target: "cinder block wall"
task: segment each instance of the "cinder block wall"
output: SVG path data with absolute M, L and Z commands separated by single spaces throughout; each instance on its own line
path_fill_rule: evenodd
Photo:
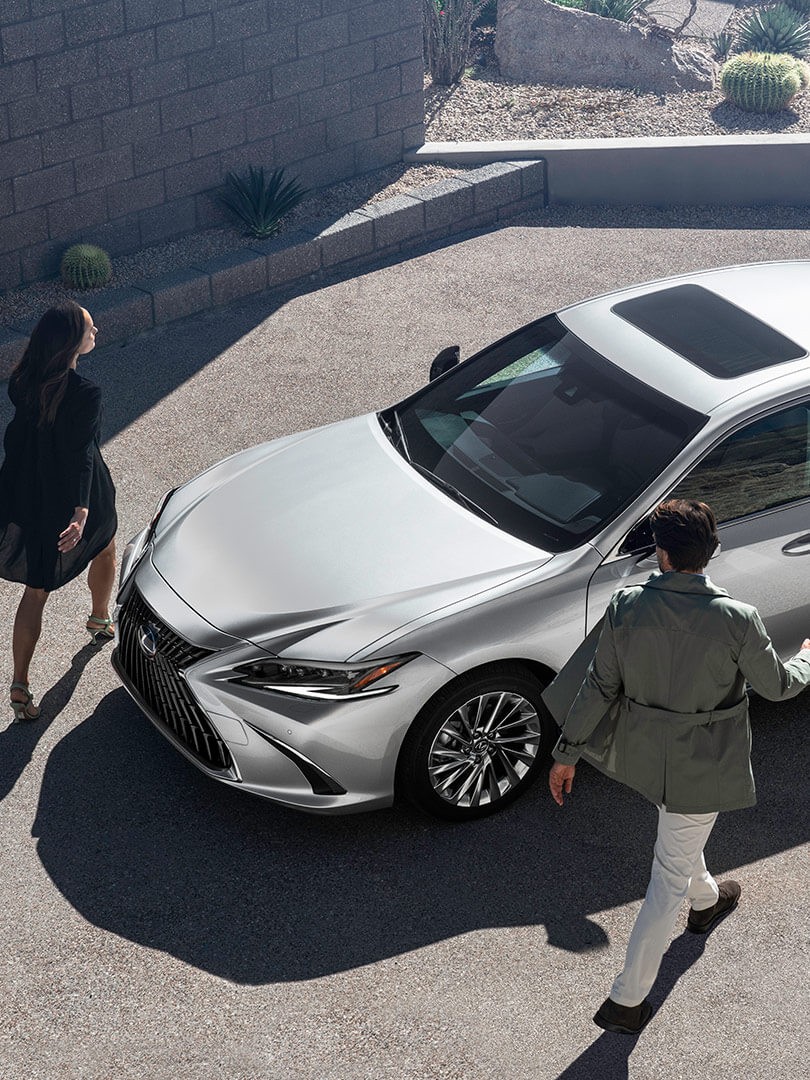
M 420 0 L 0 0 L 0 290 L 52 275 L 66 246 L 79 240 L 102 244 L 114 256 L 221 222 L 223 215 L 211 195 L 230 170 L 240 171 L 250 164 L 284 167 L 313 189 L 401 160 L 404 151 L 422 144 L 424 111 Z

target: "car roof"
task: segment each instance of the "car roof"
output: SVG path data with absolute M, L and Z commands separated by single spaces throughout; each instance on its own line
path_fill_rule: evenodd
M 810 259 L 733 266 L 681 275 L 606 294 L 562 309 L 557 315 L 565 326 L 618 367 L 668 396 L 707 415 L 734 396 L 745 395 L 753 400 L 766 399 L 778 390 L 810 388 L 810 278 Z M 616 304 L 663 289 L 691 283 L 715 293 L 801 346 L 804 356 L 732 377 L 717 377 L 663 344 L 613 310 Z

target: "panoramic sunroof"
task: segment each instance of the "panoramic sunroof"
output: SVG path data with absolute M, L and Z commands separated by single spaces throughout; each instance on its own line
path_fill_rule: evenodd
M 740 308 L 707 289 L 697 285 L 687 284 L 668 288 L 618 303 L 612 307 L 612 311 L 714 377 L 726 379 L 737 377 L 807 355 L 805 349 Z

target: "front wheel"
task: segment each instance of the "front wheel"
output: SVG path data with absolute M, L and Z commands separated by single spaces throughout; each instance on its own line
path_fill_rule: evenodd
M 398 769 L 398 790 L 427 813 L 449 820 L 469 820 L 495 813 L 521 795 L 536 778 L 556 736 L 556 727 L 541 699 L 542 683 L 524 668 L 511 664 L 473 674 L 437 695 L 416 718 L 403 744 Z

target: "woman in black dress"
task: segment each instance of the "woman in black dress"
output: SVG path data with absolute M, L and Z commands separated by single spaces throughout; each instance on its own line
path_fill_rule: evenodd
M 97 645 L 115 636 L 108 609 L 115 578 L 115 487 L 99 451 L 100 389 L 76 372 L 78 358 L 94 349 L 97 330 L 88 311 L 70 301 L 46 311 L 35 327 L 26 350 L 9 378 L 8 394 L 16 410 L 4 437 L 5 458 L 0 473 L 0 577 L 25 584 L 13 627 L 14 674 L 10 700 L 15 720 L 34 720 L 40 716 L 28 683 L 29 666 L 41 631 L 42 613 L 49 594 L 77 576 L 89 565 L 88 583 L 93 606 L 85 627 Z

